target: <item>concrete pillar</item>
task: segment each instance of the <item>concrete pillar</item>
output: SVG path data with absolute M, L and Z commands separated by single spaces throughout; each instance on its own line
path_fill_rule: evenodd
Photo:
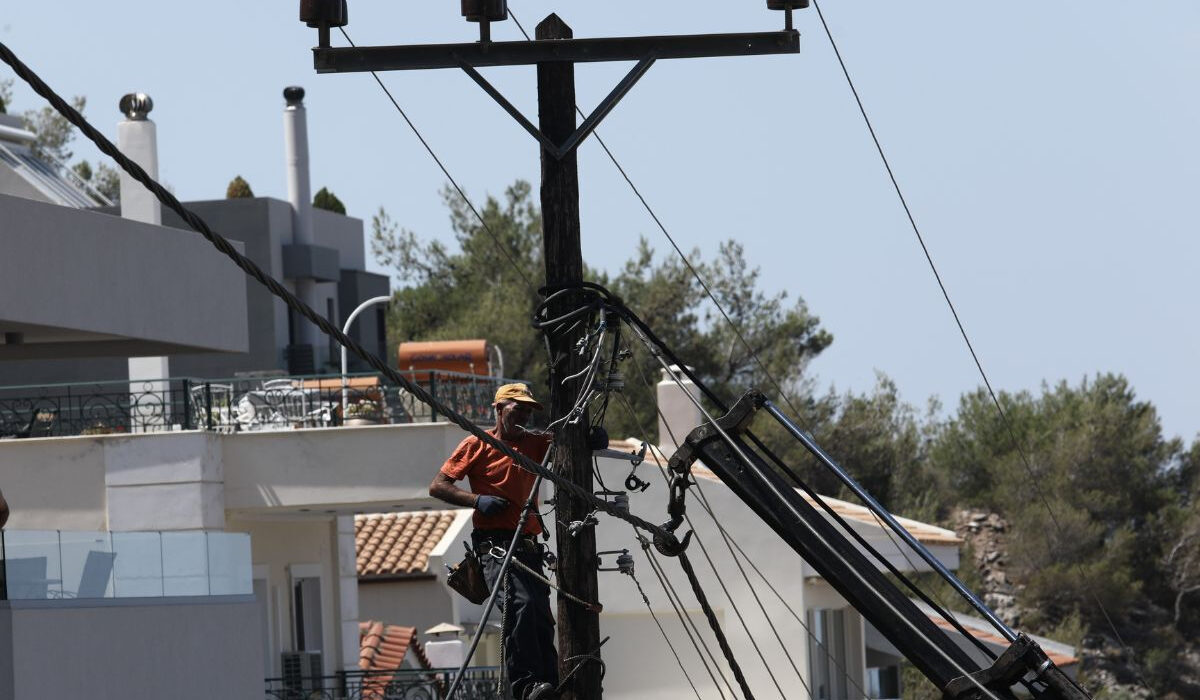
M 131 93 L 123 96 L 117 105 L 126 118 L 118 123 L 118 146 L 120 151 L 137 163 L 154 179 L 158 180 L 158 165 L 156 124 L 147 117 L 153 106 L 152 98 L 144 93 Z M 161 406 L 171 406 L 168 383 L 151 381 L 170 377 L 169 359 L 165 357 L 138 357 L 128 359 L 128 373 L 130 381 L 131 404 L 140 408 L 142 413 L 134 416 L 134 432 L 149 427 L 148 423 L 163 421 L 163 428 L 168 418 L 156 409 L 161 395 Z M 121 217 L 128 219 L 161 226 L 161 205 L 155 196 L 144 186 L 122 170 L 119 175 Z M 153 401 L 138 400 L 138 397 L 150 393 L 157 395 Z
M 305 93 L 302 87 L 290 86 L 282 92 L 286 102 L 284 113 L 285 154 L 287 173 L 288 197 L 293 209 L 293 245 L 314 245 L 312 223 L 312 204 L 308 151 L 306 112 L 303 102 Z M 317 303 L 316 282 L 312 279 L 293 279 L 295 291 L 298 298 L 315 311 L 321 313 L 324 309 Z M 318 333 L 316 327 L 306 320 L 300 320 L 296 329 L 298 343 L 313 346 L 314 364 L 319 365 L 317 357 L 318 345 Z
M 359 634 L 359 606 L 356 555 L 355 524 L 353 515 L 336 516 L 335 554 L 337 565 L 337 587 L 338 613 L 340 636 L 340 651 L 339 668 L 343 670 L 357 670 L 360 651 Z
M 687 395 L 700 399 L 700 393 L 694 383 L 684 375 L 678 367 L 672 365 L 671 374 L 663 370 L 663 378 L 657 385 L 657 398 L 660 414 L 658 421 L 659 444 L 666 457 L 670 457 L 678 447 L 677 441 L 682 442 L 688 433 L 701 424 L 704 420 L 704 415 Z

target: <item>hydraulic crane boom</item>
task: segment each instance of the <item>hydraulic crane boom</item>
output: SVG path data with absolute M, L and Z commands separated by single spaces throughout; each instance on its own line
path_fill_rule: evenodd
M 748 423 L 767 402 L 760 392 L 750 391 L 722 418 L 694 429 L 668 463 L 672 478 L 669 531 L 682 524 L 684 495 L 689 483 L 690 466 L 699 458 L 713 472 L 899 650 L 950 699 L 963 700 L 978 698 L 1016 698 L 1011 687 L 1020 681 L 1037 697 L 1071 700 L 1090 700 L 1090 696 L 1053 664 L 1038 645 L 1025 634 L 1012 634 L 1010 647 L 989 667 L 982 667 L 937 626 L 850 541 L 798 493 L 742 437 Z M 656 541 L 656 546 L 666 555 L 676 554 L 688 543 L 685 536 L 681 543 L 677 539 Z M 810 439 L 801 441 L 822 460 L 830 460 Z M 774 410 L 770 412 L 778 419 L 783 418 Z

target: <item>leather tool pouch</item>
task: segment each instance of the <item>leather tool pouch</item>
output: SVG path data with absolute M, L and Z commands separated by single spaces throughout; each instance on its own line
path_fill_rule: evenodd
M 448 568 L 447 584 L 452 589 L 474 604 L 483 604 L 491 594 L 483 574 L 483 569 L 477 553 L 469 544 L 465 543 L 466 553 L 462 561 L 456 566 Z

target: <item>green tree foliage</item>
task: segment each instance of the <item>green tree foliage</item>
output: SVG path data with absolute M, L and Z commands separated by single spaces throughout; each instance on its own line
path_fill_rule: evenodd
M 12 91 L 13 79 L 7 79 L 5 80 L 0 80 L 0 114 L 7 114 L 8 107 L 12 102 Z
M 31 148 L 34 155 L 45 160 L 51 160 L 59 164 L 66 164 L 72 159 L 73 153 L 69 147 L 74 136 L 73 125 L 49 105 L 38 110 L 26 111 L 23 116 L 24 125 L 37 136 Z M 85 109 L 87 101 L 84 96 L 74 96 L 71 101 L 71 106 L 82 114 Z
M 238 175 L 230 181 L 227 187 L 226 194 L 226 199 L 247 198 L 252 198 L 255 196 L 248 182 Z
M 73 165 L 71 169 L 81 180 L 89 185 L 115 205 L 120 204 L 120 185 L 119 174 L 116 169 L 110 167 L 103 163 L 99 163 L 95 171 L 87 160 L 81 160 Z
M 503 202 L 489 197 L 480 211 L 495 239 L 482 228 L 467 206 L 450 189 L 443 192 L 459 251 L 453 254 L 437 242 L 423 243 L 410 231 L 400 229 L 382 209 L 372 218 L 372 252 L 383 266 L 395 269 L 405 287 L 398 292 L 392 307 L 391 341 L 484 337 L 503 348 L 508 375 L 530 380 L 536 390 L 545 391 L 546 360 L 543 340 L 530 327 L 530 315 L 540 299 L 535 292 L 544 282 L 540 215 L 528 183 L 518 181 L 506 190 Z M 675 257 L 657 261 L 653 249 L 645 241 L 613 280 L 585 268 L 585 278 L 608 285 L 725 398 L 734 399 L 748 387 L 765 383 L 765 373 L 708 302 L 693 274 Z M 722 246 L 718 258 L 709 265 L 694 251 L 690 260 L 711 287 L 771 375 L 793 391 L 801 386 L 805 364 L 833 340 L 800 299 L 789 304 L 785 294 L 770 296 L 757 289 L 758 273 L 747 266 L 741 246 L 730 241 Z M 610 435 L 656 437 L 653 389 L 662 369 L 628 333 L 624 339 L 635 355 L 620 368 L 626 375 L 626 396 L 616 398 L 607 414 Z
M 772 396 L 806 394 L 804 372 L 810 360 L 831 344 L 832 336 L 820 327 L 818 317 L 810 313 L 802 298 L 788 304 L 786 291 L 769 296 L 758 288 L 759 269 L 749 267 L 742 246 L 733 240 L 723 243 L 714 262 L 704 262 L 696 250 L 691 251 L 687 264 L 672 255 L 656 263 L 654 252 L 643 238 L 635 255 L 611 282 L 610 287 L 727 404 L 732 404 L 742 393 L 755 386 Z M 662 366 L 640 345 L 631 341 L 634 357 L 623 371 L 634 376 L 626 383 L 627 409 L 610 416 L 609 434 L 658 439 L 653 386 L 662 376 Z M 697 273 L 722 306 L 722 315 L 697 278 Z M 678 436 L 696 426 L 669 426 Z M 727 314 L 737 331 L 724 319 Z
M 346 214 L 346 209 L 344 205 L 338 197 L 323 186 L 316 194 L 313 199 L 312 206 L 316 208 L 330 211 L 344 215 Z
M 452 252 L 438 242 L 423 242 L 412 232 L 400 228 L 382 208 L 372 219 L 372 252 L 381 265 L 392 268 L 405 286 L 396 292 L 389 310 L 389 348 L 392 355 L 397 344 L 404 341 L 483 338 L 503 349 L 506 375 L 530 381 L 536 395 L 547 396 L 545 352 L 530 324 L 531 313 L 539 300 L 535 291 L 544 283 L 540 216 L 530 201 L 530 186 L 519 181 L 505 191 L 503 202 L 489 196 L 480 210 L 491 236 L 452 189 L 442 191 L 459 251 Z M 507 261 L 498 244 L 511 255 L 520 271 Z
M 1011 434 L 983 390 L 962 397 L 957 415 L 943 426 L 930 446 L 930 469 L 942 477 L 944 503 L 983 506 L 1006 515 L 1013 531 L 1010 555 L 1016 578 L 1026 585 L 1023 604 L 1036 611 L 1030 621 L 1035 626 L 1052 625 L 1077 612 L 1092 627 L 1107 628 L 1106 613 L 1119 623 L 1160 596 L 1144 584 L 1157 578 L 1161 565 L 1164 509 L 1171 508 L 1181 446 L 1179 441 L 1163 439 L 1156 411 L 1149 403 L 1137 400 L 1126 378 L 1105 373 L 1070 387 L 1066 382 L 1044 389 L 1042 395 L 1000 393 L 998 398 L 1012 426 Z
M 67 167 L 85 183 L 115 204 L 119 203 L 119 177 L 117 171 L 103 163 L 99 163 L 94 169 L 88 161 L 82 160 L 67 166 L 74 154 L 70 147 L 75 135 L 74 128 L 68 120 L 51 107 L 47 106 L 37 110 L 26 111 L 22 116 L 25 126 L 37 136 L 31 147 L 34 155 L 57 166 Z M 4 106 L 11 98 L 11 80 L 6 83 L 0 82 L 0 113 L 4 112 Z M 72 106 L 81 113 L 85 111 L 87 100 L 82 95 L 72 98 Z M 93 197 L 99 205 L 105 202 Z

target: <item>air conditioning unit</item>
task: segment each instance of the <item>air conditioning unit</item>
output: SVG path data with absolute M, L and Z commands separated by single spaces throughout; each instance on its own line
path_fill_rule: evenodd
M 319 693 L 324 690 L 323 677 L 323 668 L 321 652 L 307 651 L 298 652 L 283 652 L 281 656 L 283 684 L 285 691 L 305 697 L 312 693 Z

